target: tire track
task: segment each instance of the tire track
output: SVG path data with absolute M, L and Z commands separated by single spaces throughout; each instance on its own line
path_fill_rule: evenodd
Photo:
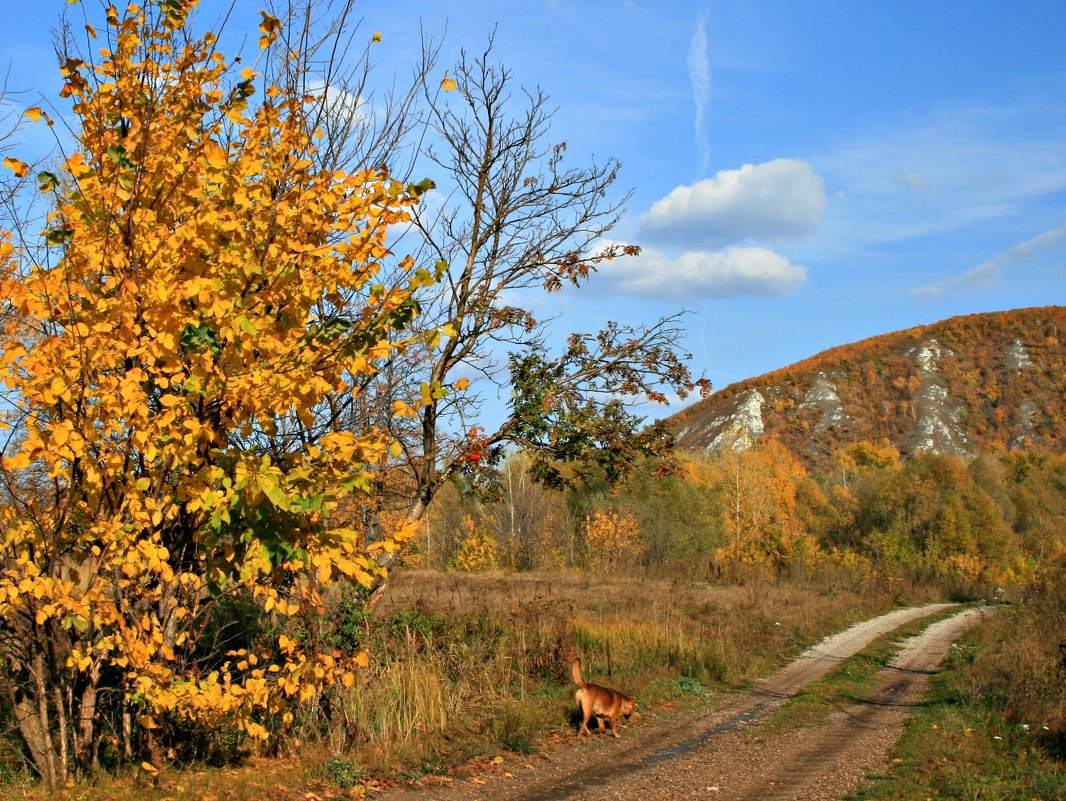
M 901 734 L 910 711 L 922 702 L 929 678 L 947 657 L 951 643 L 969 628 L 979 622 L 988 611 L 988 607 L 981 609 L 969 609 L 931 625 L 920 634 L 910 639 L 882 672 L 878 686 L 869 696 L 835 715 L 827 725 L 811 728 L 796 738 L 786 734 L 774 736 L 763 752 L 759 769 L 752 772 L 756 778 L 722 774 L 721 791 L 715 797 L 725 801 L 833 801 L 856 787 L 868 772 L 884 766 L 889 749 Z

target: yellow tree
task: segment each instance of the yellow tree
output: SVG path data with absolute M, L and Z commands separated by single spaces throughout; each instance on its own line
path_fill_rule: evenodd
M 370 469 L 389 455 L 388 439 L 373 431 L 354 433 L 307 425 L 325 398 L 361 385 L 396 348 L 400 332 L 416 312 L 413 292 L 434 277 L 414 270 L 407 284 L 388 289 L 375 281 L 387 226 L 405 220 L 417 187 L 405 188 L 380 171 L 344 172 L 318 168 L 306 109 L 314 100 L 272 86 L 251 67 L 238 67 L 218 52 L 215 35 L 194 36 L 186 22 L 196 0 L 163 0 L 144 8 L 106 9 L 106 27 L 86 29 L 102 46 L 96 64 L 70 57 L 62 67 L 63 91 L 77 119 L 78 148 L 64 155 L 62 172 L 38 174 L 40 189 L 56 200 L 46 228 L 47 258 L 31 259 L 32 245 L 4 232 L 0 252 L 0 294 L 9 305 L 0 330 L 0 376 L 12 404 L 2 470 L 0 565 L 0 688 L 15 712 L 30 760 L 52 788 L 96 765 L 104 703 L 119 697 L 147 771 L 159 761 L 153 733 L 172 725 L 235 725 L 251 737 L 266 738 L 269 721 L 291 719 L 291 705 L 312 700 L 334 681 L 350 682 L 366 654 L 326 651 L 312 638 L 313 626 L 284 626 L 285 619 L 317 613 L 322 587 L 340 579 L 370 584 L 380 571 L 374 555 L 396 549 L 402 530 L 369 546 L 331 510 L 371 486 Z M 283 623 L 272 641 L 212 655 L 196 640 L 215 603 L 237 592 Z M 281 23 L 264 13 L 259 46 L 270 46 Z M 21 177 L 29 167 L 9 154 L 3 162 Z M 26 115 L 42 126 L 51 120 L 36 107 Z
M 808 558 L 817 550 L 817 544 L 806 530 L 799 515 L 797 500 L 797 489 L 805 471 L 793 454 L 775 439 L 770 439 L 747 451 L 726 451 L 719 458 L 725 528 L 729 538 L 729 543 L 718 551 L 718 558 L 725 561 L 781 566 L 793 560 Z
M 585 540 L 591 559 L 598 565 L 612 572 L 622 562 L 639 558 L 643 549 L 641 540 L 639 523 L 633 515 L 624 512 L 599 510 L 586 517 L 584 527 Z

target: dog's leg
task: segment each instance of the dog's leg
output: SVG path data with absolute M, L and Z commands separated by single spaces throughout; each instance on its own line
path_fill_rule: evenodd
M 591 733 L 587 725 L 592 714 L 592 707 L 590 703 L 586 708 L 585 700 L 583 697 L 579 705 L 582 715 L 582 722 L 578 734 L 579 738 L 584 735 L 591 737 Z
M 587 714 L 583 719 L 578 735 L 579 737 L 584 736 L 592 737 L 592 734 L 587 725 L 589 721 L 589 717 Z
M 616 720 L 616 715 L 611 715 L 607 717 L 610 723 L 611 733 L 616 738 L 620 737 L 617 731 Z

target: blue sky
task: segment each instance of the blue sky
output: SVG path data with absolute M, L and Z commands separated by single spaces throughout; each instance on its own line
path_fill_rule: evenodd
M 1060 0 L 997 2 L 922 0 L 861 1 L 503 0 L 369 0 L 356 4 L 364 35 L 382 32 L 377 77 L 407 76 L 418 52 L 419 26 L 445 41 L 441 73 L 460 45 L 478 51 L 496 27 L 496 54 L 525 86 L 540 86 L 558 107 L 552 131 L 573 160 L 614 157 L 624 163 L 618 192 L 635 192 L 613 239 L 643 245 L 641 257 L 607 266 L 586 289 L 554 296 L 545 308 L 562 314 L 558 328 L 593 330 L 608 320 L 636 323 L 686 308 L 693 369 L 710 377 L 716 388 L 781 367 L 835 345 L 956 315 L 1066 302 L 1066 4 Z M 19 4 L 0 33 L 0 65 L 9 66 L 8 87 L 56 95 L 49 32 L 65 0 Z M 257 22 L 258 1 L 239 0 L 230 31 Z

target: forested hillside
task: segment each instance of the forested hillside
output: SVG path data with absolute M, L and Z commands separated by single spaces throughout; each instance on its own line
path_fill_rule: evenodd
M 681 448 L 715 451 L 746 446 L 764 437 L 775 437 L 809 465 L 826 466 L 837 448 L 860 441 L 888 442 L 906 456 L 919 451 L 969 457 L 982 452 L 1032 446 L 1063 449 L 1066 411 L 1066 307 L 1041 307 L 958 317 L 841 346 L 779 370 L 726 387 L 667 421 Z

